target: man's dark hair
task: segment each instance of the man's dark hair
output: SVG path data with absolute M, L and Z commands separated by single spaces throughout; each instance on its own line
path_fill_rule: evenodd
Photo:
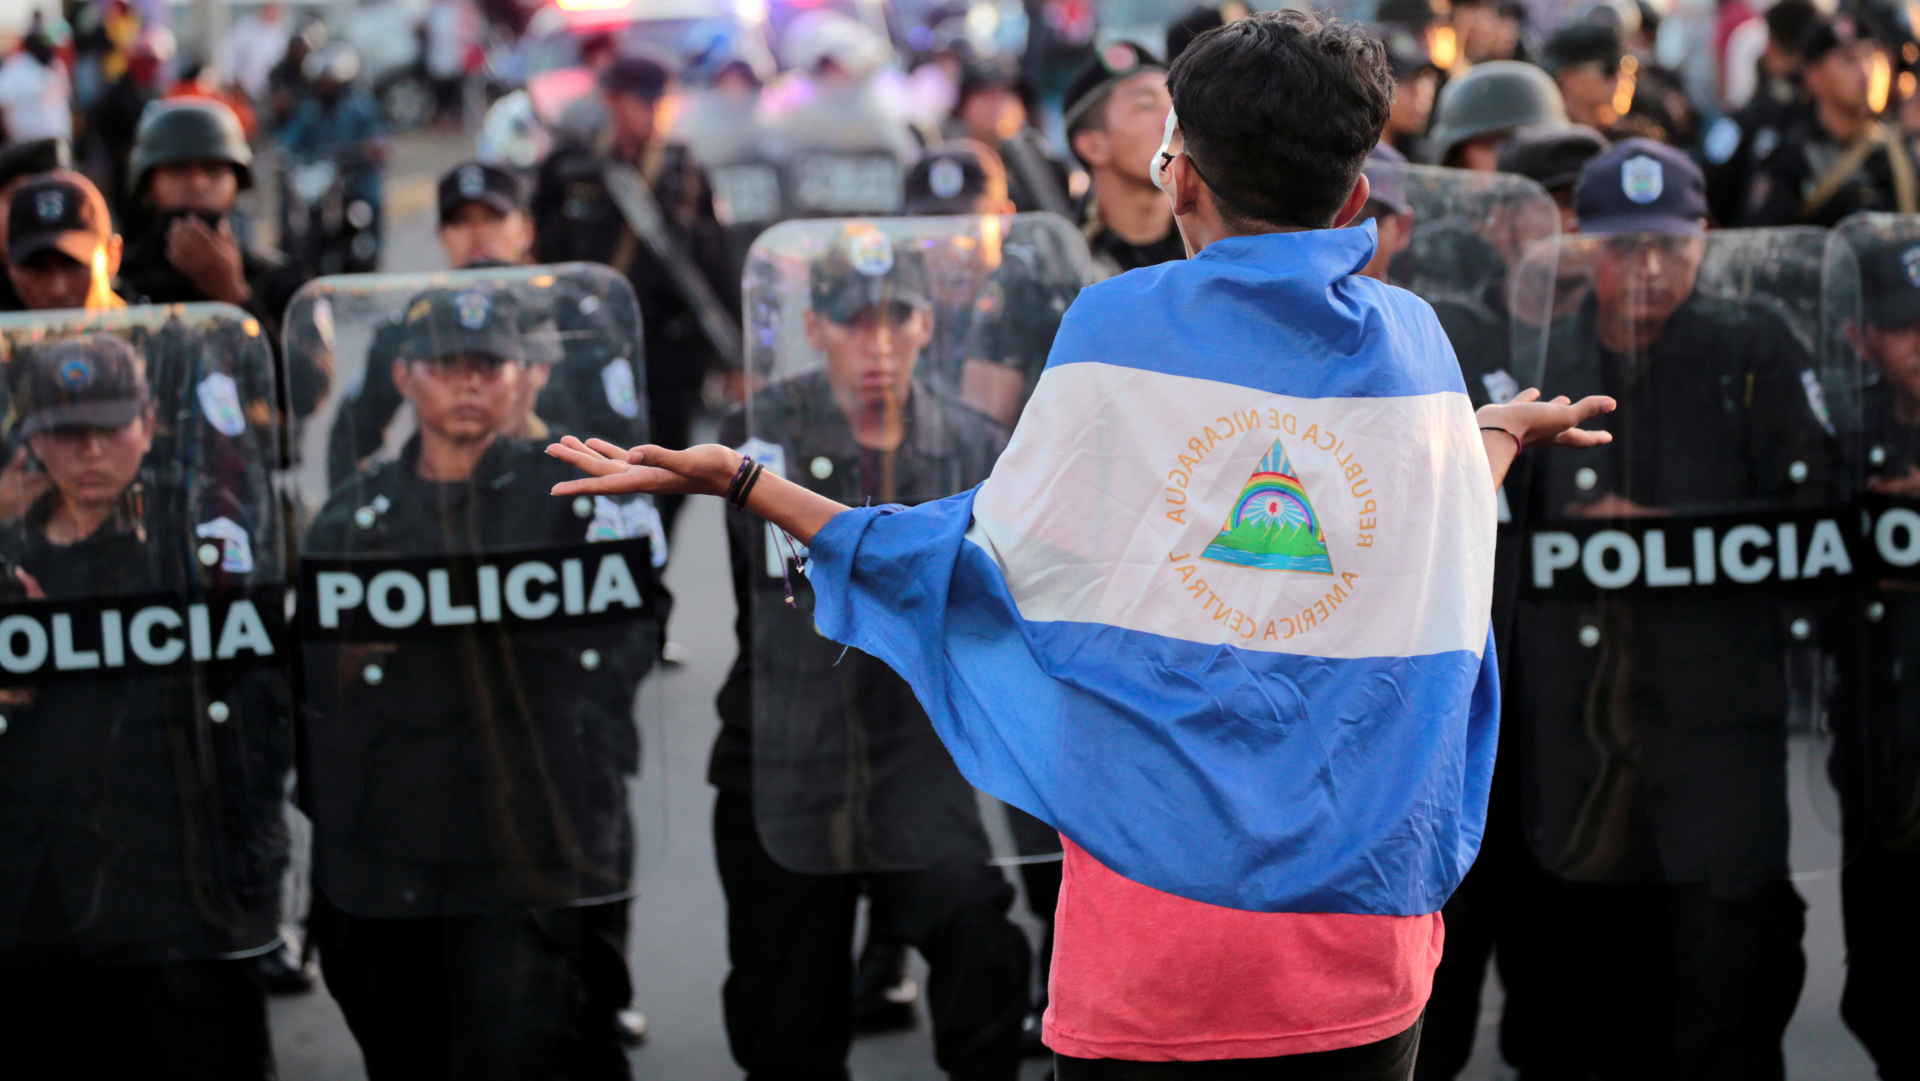
M 1394 83 L 1381 41 L 1356 24 L 1299 11 L 1287 10 L 1256 14 L 1199 35 L 1169 71 L 1168 84 L 1188 155 L 1214 194 L 1223 217 L 1234 227 L 1250 230 L 1266 227 L 1323 228 L 1329 226 L 1354 186 L 1368 153 L 1376 146 L 1393 104 Z
M 1770 37 L 1773 41 L 1790 50 L 1797 50 L 1799 43 L 1806 33 L 1809 26 L 1819 18 L 1819 11 L 1810 0 L 1779 0 L 1774 6 L 1768 9 L 1764 17 Z

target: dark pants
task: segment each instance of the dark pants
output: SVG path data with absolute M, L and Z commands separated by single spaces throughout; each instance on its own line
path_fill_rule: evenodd
M 1139 1062 L 1109 1059 L 1082 1059 L 1055 1055 L 1057 1081 L 1406 1081 L 1411 1078 L 1421 1039 L 1422 1022 L 1417 1021 L 1406 1032 L 1374 1043 L 1331 1051 L 1258 1059 L 1241 1059 L 1192 1062 Z
M 135 1077 L 157 1081 L 263 1081 L 274 1076 L 265 994 L 248 960 L 184 962 L 133 966 L 72 967 L 0 970 L 0 1046 L 14 1076 Z
M 623 950 L 627 902 L 509 914 L 374 920 L 341 912 L 316 893 L 312 929 L 326 983 L 359 1043 L 371 1081 L 512 1078 L 627 1079 L 631 1072 L 615 1026 L 615 1015 L 631 995 Z
M 1551 993 L 1541 993 L 1540 954 L 1548 932 L 1542 921 L 1542 907 L 1553 884 L 1528 849 L 1521 822 L 1518 795 L 1509 773 L 1496 771 L 1482 848 L 1474 865 L 1444 907 L 1445 945 L 1424 1018 L 1415 1081 L 1449 1081 L 1463 1070 L 1471 1058 L 1480 1025 L 1482 992 L 1489 961 L 1496 962 L 1505 994 L 1499 1040 L 1503 1058 L 1527 1076 L 1532 1068 L 1549 1067 L 1564 1054 L 1550 1036 L 1556 1009 Z
M 1920 1017 L 1920 925 L 1914 918 L 1915 899 L 1920 896 L 1920 854 L 1894 851 L 1876 845 L 1863 847 L 1843 870 L 1841 882 L 1848 970 L 1841 1005 L 1842 1018 L 1874 1058 L 1883 1081 L 1920 1080 L 1920 1044 L 1912 1027 Z
M 853 943 L 857 905 L 864 886 L 877 933 L 916 947 L 929 964 L 928 996 L 937 1064 L 959 1081 L 1012 1081 L 1019 1071 L 1021 1022 L 1027 1009 L 1029 950 L 1025 937 L 1006 917 L 1015 891 L 999 870 L 979 863 L 882 874 L 800 874 L 774 863 L 759 839 L 749 795 L 722 792 L 715 801 L 714 826 L 716 856 L 728 906 L 730 972 L 724 988 L 725 1016 L 732 1053 L 752 1081 L 839 1081 L 848 1077 L 846 1061 L 853 1033 Z
M 1646 1081 L 1776 1081 L 1784 1077 L 1782 1039 L 1804 982 L 1804 903 L 1788 882 L 1770 883 L 1737 894 L 1717 896 L 1704 884 L 1581 884 L 1553 881 L 1546 912 L 1553 931 L 1543 960 L 1544 997 L 1553 1005 L 1558 1061 L 1527 1068 L 1524 1077 Z

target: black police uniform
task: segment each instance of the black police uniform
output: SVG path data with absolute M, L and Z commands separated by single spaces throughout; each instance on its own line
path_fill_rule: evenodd
M 814 597 L 801 576 L 792 580 L 797 607 L 791 621 L 754 620 L 755 607 L 783 606 L 781 579 L 766 575 L 767 526 L 758 516 L 730 509 L 728 523 L 740 653 L 716 701 L 722 724 L 708 774 L 718 791 L 714 821 L 716 856 L 728 904 L 730 972 L 723 997 L 733 1057 L 753 1076 L 843 1076 L 853 1025 L 851 944 L 856 906 L 863 889 L 872 899 L 876 935 L 915 946 L 931 965 L 936 1062 L 954 1078 L 1013 1078 L 1018 1067 L 1030 958 L 1025 936 L 1006 918 L 1015 891 L 993 866 L 971 787 L 959 776 L 908 685 L 878 660 L 848 650 L 830 687 L 754 687 L 755 650 L 778 651 L 770 662 L 789 669 L 827 644 L 806 632 Z M 793 481 L 851 504 L 934 499 L 984 480 L 1006 439 L 995 423 L 915 383 L 902 446 L 890 454 L 861 448 L 848 429 L 824 373 L 813 373 L 767 387 L 753 401 L 756 437 L 780 443 Z M 798 796 L 818 807 L 845 806 L 876 833 L 855 839 L 863 863 L 875 852 L 936 849 L 938 858 L 922 870 L 880 873 L 810 874 L 787 869 L 764 840 L 765 829 L 780 830 L 779 855 L 804 850 L 818 863 L 831 860 L 824 820 L 756 823 L 753 699 L 772 695 L 783 708 L 810 714 L 811 738 L 845 741 L 848 727 L 860 730 L 873 774 L 855 785 L 844 769 L 762 782 L 761 792 L 786 783 L 818 786 Z M 745 414 L 737 408 L 722 420 L 719 438 L 732 446 L 746 440 Z M 757 642 L 756 621 L 763 631 L 778 626 L 777 641 Z M 842 715 L 853 704 L 862 716 Z
M 1532 850 L 1548 871 L 1541 964 L 1554 981 L 1549 1065 L 1577 1064 L 1597 1076 L 1779 1076 L 1781 1036 L 1803 982 L 1803 903 L 1788 880 L 1784 657 L 1787 633 L 1773 597 L 1731 595 L 1706 605 L 1698 597 L 1640 594 L 1575 601 L 1521 599 L 1506 713 L 1525 734 L 1523 768 Z M 1712 298 L 1696 292 L 1673 313 L 1656 341 L 1638 354 L 1618 355 L 1599 344 L 1594 297 L 1552 329 L 1547 382 L 1559 394 L 1611 394 L 1620 407 L 1594 425 L 1615 434 L 1609 446 L 1575 452 L 1548 448 L 1536 463 L 1528 521 L 1562 517 L 1567 507 L 1608 493 L 1681 514 L 1821 502 L 1831 496 L 1833 451 L 1801 384 L 1811 362 L 1780 313 L 1760 302 Z M 1599 628 L 1599 649 L 1579 642 L 1582 625 Z
M 1810 109 L 1799 80 L 1765 77 L 1744 106 L 1710 126 L 1702 147 L 1709 208 L 1715 222 L 1730 225 L 1739 222 L 1757 166 L 1771 157 L 1789 132 L 1799 132 L 1810 116 Z
M 1124 239 L 1107 227 L 1098 217 L 1097 204 L 1090 191 L 1083 205 L 1082 229 L 1092 255 L 1097 277 L 1106 278 L 1134 269 L 1186 258 L 1185 244 L 1177 227 L 1170 220 L 1167 233 L 1157 240 L 1142 244 L 1135 244 Z
M 570 907 L 569 874 L 606 893 L 618 892 L 631 877 L 634 843 L 623 782 L 638 769 L 639 746 L 631 718 L 634 691 L 656 655 L 652 629 L 595 627 L 514 632 L 463 630 L 442 638 L 401 641 L 374 658 L 391 674 L 376 686 L 347 674 L 338 680 L 308 675 L 308 810 L 316 820 L 314 936 L 328 985 L 355 1032 L 372 1078 L 505 1077 L 544 1071 L 574 1077 L 625 1078 L 629 1067 L 615 1035 L 614 1014 L 630 995 L 622 948 L 626 907 L 621 902 Z M 307 534 L 306 555 L 451 556 L 562 544 L 583 539 L 588 522 L 549 490 L 574 472 L 529 444 L 497 438 L 464 482 L 435 482 L 418 476 L 419 436 L 393 462 L 381 464 L 335 492 Z M 345 667 L 360 659 L 345 645 L 326 654 Z M 591 645 L 604 659 L 586 672 L 577 658 Z M 572 867 L 553 867 L 550 857 L 565 850 L 578 858 Z
M 1784 128 L 1770 153 L 1761 154 L 1760 134 L 1754 137 L 1752 175 L 1732 223 L 1742 227 L 1806 224 L 1831 227 L 1853 213 L 1863 211 L 1889 212 L 1899 209 L 1893 155 L 1900 155 L 1910 176 L 1920 172 L 1902 138 L 1897 135 L 1872 150 L 1830 196 L 1813 206 L 1807 202 L 1828 171 L 1847 154 L 1847 148 L 1833 141 L 1809 108 Z
M 1046 229 L 1026 229 L 1016 225 L 1001 245 L 1001 263 L 976 297 L 962 354 L 965 358 L 986 360 L 1021 372 L 1029 395 L 1044 368 L 1061 321 L 1078 292 L 1080 283 L 1061 281 L 1055 269 L 1072 265 L 1071 257 L 1057 250 L 1056 234 Z
M 541 262 L 591 261 L 606 264 L 628 277 L 634 287 L 644 329 L 649 439 L 675 450 L 689 445 L 691 417 L 698 407 L 704 378 L 718 358 L 668 268 L 654 258 L 646 243 L 632 232 L 602 178 L 608 161 L 606 147 L 569 143 L 556 149 L 540 168 L 531 210 L 536 229 L 535 254 Z M 672 236 L 736 319 L 740 310 L 740 281 L 729 258 L 726 232 L 715 217 L 710 184 L 685 146 L 670 144 L 661 149 L 658 167 L 648 180 Z M 683 497 L 667 496 L 657 501 L 669 532 Z
M 1920 763 L 1920 701 L 1914 697 L 1915 673 L 1920 673 L 1920 595 L 1908 588 L 1880 588 L 1869 592 L 1883 614 L 1871 628 L 1863 667 L 1869 705 L 1858 723 L 1858 737 L 1837 742 L 1831 773 L 1842 794 L 1846 859 L 1840 876 L 1847 964 L 1840 1014 L 1867 1049 L 1884 1077 L 1920 1076 L 1920 1051 L 1908 1025 L 1920 1003 L 1911 973 L 1920 962 L 1920 937 L 1911 920 L 1912 899 L 1920 894 Z M 1865 396 L 1865 435 L 1872 472 L 1886 478 L 1902 478 L 1920 466 L 1920 424 L 1885 382 L 1871 386 Z

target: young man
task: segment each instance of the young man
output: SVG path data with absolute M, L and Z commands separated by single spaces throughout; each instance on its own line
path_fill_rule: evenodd
M 1627 55 L 1616 29 L 1610 25 L 1578 23 L 1558 30 L 1547 41 L 1543 50 L 1542 65 L 1553 77 L 1562 94 L 1568 118 L 1574 123 L 1605 130 L 1620 120 L 1622 111 L 1615 108 L 1622 77 L 1622 58 Z
M 14 193 L 7 211 L 7 274 L 25 310 L 81 308 L 106 309 L 126 306 L 110 285 L 121 266 L 122 238 L 114 232 L 104 198 L 94 185 L 79 173 L 60 171 L 29 181 Z
M 754 472 L 746 506 L 809 542 L 820 633 L 878 655 L 906 674 L 967 777 L 1058 827 L 1067 843 L 1046 1032 L 1061 1078 L 1192 1077 L 1204 1062 L 1223 1076 L 1407 1077 L 1441 936 L 1438 910 L 1474 855 L 1485 801 L 1497 696 L 1488 639 L 1494 488 L 1523 443 L 1592 440 L 1568 428 L 1611 404 L 1520 401 L 1474 413 L 1437 320 L 1417 298 L 1354 274 L 1374 252 L 1373 230 L 1343 230 L 1369 196 L 1361 170 L 1390 110 L 1391 78 L 1378 43 L 1351 25 L 1292 11 L 1256 15 L 1197 37 L 1168 76 L 1175 111 L 1154 170 L 1193 258 L 1084 289 L 1061 328 L 1048 369 L 992 476 L 976 491 L 917 508 L 854 509 Z M 596 475 L 556 491 L 669 490 L 726 494 L 742 457 L 721 446 L 681 452 L 572 443 L 550 450 Z
M 1573 203 L 1574 192 L 1582 171 L 1589 162 L 1607 149 L 1608 142 L 1599 132 L 1580 124 L 1545 124 L 1517 130 L 1496 155 L 1496 167 L 1499 172 L 1518 174 L 1538 182 L 1554 200 L 1560 214 L 1562 233 L 1578 232 L 1578 220 Z
M 1406 196 L 1406 159 L 1390 143 L 1382 142 L 1368 155 L 1365 174 L 1369 187 L 1369 197 L 1350 227 L 1372 222 L 1378 237 L 1375 254 L 1357 273 L 1385 283 L 1392 260 L 1410 245 L 1415 221 L 1414 211 Z
M 1069 86 L 1062 108 L 1070 148 L 1092 177 L 1085 201 L 1083 228 L 1093 253 L 1097 277 L 1106 277 L 1187 256 L 1164 199 L 1155 189 L 1149 166 L 1169 109 L 1165 67 L 1145 50 L 1124 41 L 1103 49 Z

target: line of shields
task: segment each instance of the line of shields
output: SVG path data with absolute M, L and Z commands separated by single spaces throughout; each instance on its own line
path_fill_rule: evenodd
M 1556 931 L 1542 938 L 1529 970 L 1562 989 L 1579 988 L 1580 1013 L 1626 1063 L 1661 1061 L 1672 1033 L 1629 1022 L 1651 993 L 1674 995 L 1681 1013 L 1754 1007 L 1773 973 L 1798 964 L 1799 885 L 1837 876 L 1843 868 L 1901 866 L 1920 846 L 1920 612 L 1920 454 L 1920 216 L 1858 215 L 1832 231 L 1794 228 L 1678 234 L 1559 235 L 1550 198 L 1529 180 L 1404 167 L 1412 237 L 1388 274 L 1435 305 L 1476 406 L 1533 385 L 1566 396 L 1612 395 L 1619 409 L 1593 423 L 1615 437 L 1598 450 L 1541 449 L 1525 454 L 1504 487 L 1495 608 L 1504 690 L 1501 770 L 1487 844 L 1510 832 L 1524 840 L 1525 873 L 1500 872 Z M 1680 982 L 1662 992 L 1647 980 L 1679 966 Z

